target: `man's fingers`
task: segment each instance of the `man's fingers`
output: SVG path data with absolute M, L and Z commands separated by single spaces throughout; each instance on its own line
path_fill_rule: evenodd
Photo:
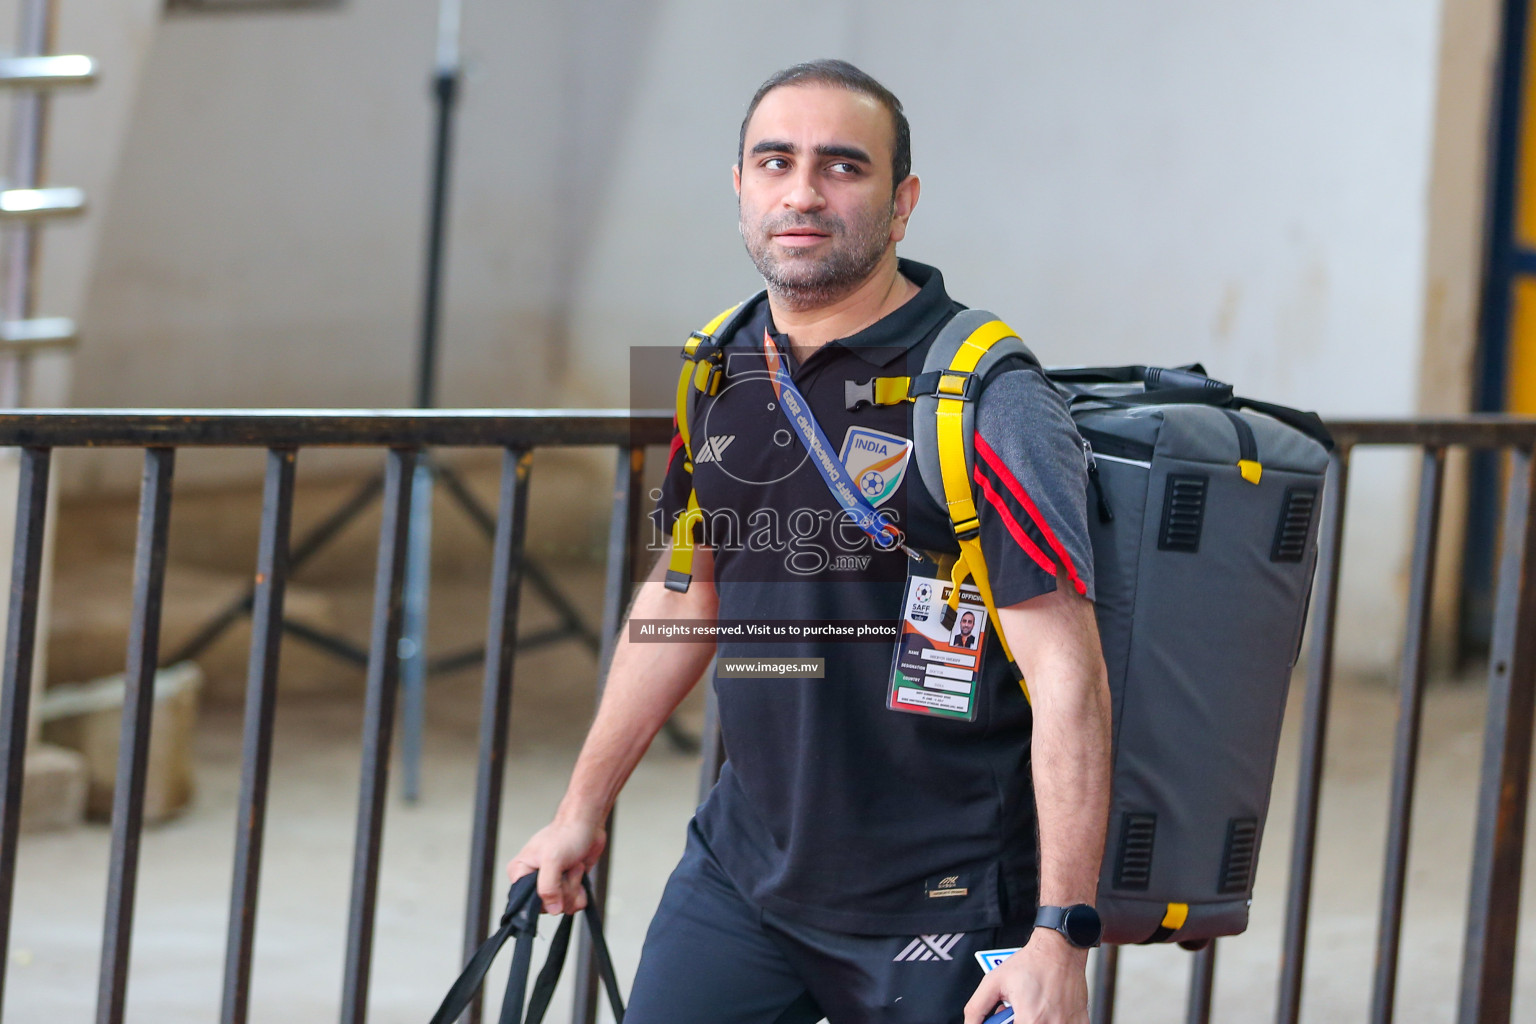
M 536 870 L 535 866 L 520 859 L 514 858 L 506 864 L 506 871 L 509 882 L 515 882 L 522 877 Z
M 994 976 L 989 974 L 982 981 L 965 1007 L 964 1016 L 964 1024 L 981 1024 L 990 1013 L 997 1007 L 1001 1000 L 998 984 Z
M 555 865 L 546 862 L 539 870 L 536 888 L 545 912 L 558 915 L 563 909 L 563 879 Z

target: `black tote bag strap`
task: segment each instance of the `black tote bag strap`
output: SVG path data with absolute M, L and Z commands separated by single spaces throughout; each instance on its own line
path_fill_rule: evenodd
M 541 1024 L 549 1006 L 567 956 L 574 916 L 564 916 L 552 937 L 549 953 L 529 993 L 528 982 L 540 905 L 535 890 L 536 876 L 531 873 L 513 884 L 499 929 L 477 949 L 429 1024 L 453 1024 L 467 1008 L 481 986 L 495 957 L 510 937 L 517 937 L 498 1024 Z M 625 1011 L 611 957 L 603 934 L 602 921 L 590 880 L 584 876 L 582 881 L 587 897 L 587 925 L 599 971 L 617 1023 L 623 1021 Z M 525 993 L 529 996 L 526 1017 L 522 1014 Z
M 573 920 L 572 916 L 564 916 L 552 937 L 550 950 L 529 996 L 525 1024 L 540 1024 L 548 1008 L 565 962 Z M 507 997 L 503 1003 L 502 1024 L 519 1024 L 515 1013 L 522 1005 L 523 993 L 521 989 L 514 994 L 509 987 Z M 508 1017 L 509 1008 L 513 1016 Z
M 524 999 L 533 952 L 534 931 L 517 935 L 499 1018 L 499 1024 L 520 1024 Z
M 619 990 L 616 974 L 604 936 L 603 920 L 589 878 L 584 876 L 583 884 L 587 894 L 587 925 L 600 975 L 608 995 L 615 1021 L 622 1024 L 624 1016 L 624 1006 Z
M 542 1024 L 566 959 L 573 918 L 568 916 L 563 919 L 552 939 L 549 954 L 529 996 L 527 1013 L 524 1024 Z M 611 958 L 605 939 L 601 916 L 590 878 L 585 875 L 582 880 L 587 899 L 586 922 L 600 976 L 609 999 L 615 1022 L 622 1024 L 625 1010 Z
M 515 934 L 519 936 L 519 947 L 527 948 L 527 957 L 531 959 L 531 942 L 522 940 L 524 936 L 530 941 L 535 929 L 539 905 L 535 893 L 536 875 L 529 875 L 512 885 L 506 907 L 497 930 L 475 952 L 459 977 L 450 988 L 430 1024 L 453 1024 L 468 1006 L 480 988 L 492 963 L 502 947 Z M 527 967 L 525 961 L 523 978 L 525 983 Z M 522 1003 L 519 993 L 518 1007 Z

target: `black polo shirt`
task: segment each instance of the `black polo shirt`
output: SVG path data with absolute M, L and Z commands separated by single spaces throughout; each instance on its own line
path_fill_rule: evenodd
M 885 706 L 893 644 L 830 640 L 767 643 L 746 639 L 720 642 L 720 657 L 824 658 L 824 678 L 715 679 L 728 763 L 697 816 L 703 837 L 738 885 L 763 907 L 814 926 L 860 934 L 946 933 L 993 927 L 1032 915 L 1038 887 L 1034 805 L 1029 770 L 1030 709 L 989 630 L 974 723 L 895 712 Z M 947 517 L 928 494 L 904 445 L 912 435 L 912 404 L 847 409 L 845 384 L 882 376 L 916 375 L 938 330 L 963 307 L 949 298 L 937 270 L 904 259 L 899 268 L 921 291 L 896 311 L 854 336 L 831 342 L 797 365 L 763 301 L 724 344 L 727 377 L 716 396 L 701 400 L 693 420 L 693 480 L 705 518 L 702 541 L 713 548 L 720 620 L 898 621 L 909 558 L 899 551 L 880 551 L 845 517 L 779 407 L 763 359 L 765 330 L 788 360 L 792 379 L 862 490 L 917 549 L 957 551 Z M 1091 598 L 1091 570 L 1086 523 L 1086 473 L 1081 444 L 1061 399 L 1038 372 L 1018 368 L 994 375 L 978 404 L 976 478 L 982 544 L 1000 607 L 1055 590 L 1058 574 Z M 657 512 L 668 526 L 687 502 L 690 483 L 683 456 L 673 451 Z

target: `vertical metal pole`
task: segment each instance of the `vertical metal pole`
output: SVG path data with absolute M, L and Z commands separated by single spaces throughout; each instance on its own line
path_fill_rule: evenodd
M 45 153 L 47 143 L 50 99 L 47 88 L 19 90 L 13 101 L 9 169 L 5 186 L 20 189 L 39 187 L 46 172 Z M 32 317 L 35 305 L 36 275 L 39 260 L 42 224 L 25 222 L 10 229 L 5 246 L 5 280 L 0 319 L 17 320 Z M 23 0 L 21 21 L 13 56 L 41 56 L 53 51 L 56 20 L 54 0 Z M 27 356 L 16 355 L 3 359 L 3 373 L 0 377 L 0 407 L 15 408 L 28 402 Z
M 1209 1024 L 1211 1017 L 1217 943 L 1213 939 L 1208 945 L 1193 954 L 1190 988 L 1187 1006 L 1187 1024 Z
M 252 636 L 248 664 L 241 780 L 234 869 L 226 947 L 221 1024 L 247 1024 L 248 1008 L 277 694 L 285 591 L 289 567 L 289 541 L 292 519 L 296 453 L 293 449 L 273 449 L 268 452 L 260 539 L 254 585 Z
M 518 626 L 529 476 L 533 457 L 527 449 L 508 449 L 503 456 L 500 502 L 495 536 L 479 744 L 479 755 L 465 925 L 464 954 L 466 962 L 488 933 L 497 872 L 496 851 L 504 777 Z M 483 1013 L 483 994 L 477 994 L 468 1011 L 470 1024 L 479 1024 Z
M 140 840 L 154 698 L 175 451 L 166 447 L 146 450 L 138 525 L 132 612 L 129 636 L 125 694 L 114 793 L 108 896 L 98 993 L 97 1024 L 121 1024 L 124 1013 L 129 965 Z
M 403 630 L 399 650 L 403 702 L 401 725 L 402 794 L 407 803 L 416 803 L 420 793 L 420 777 L 427 677 L 427 625 L 431 569 L 433 472 L 424 456 L 414 469 L 404 600 Z
M 1104 944 L 1100 947 L 1097 954 L 1093 980 L 1092 996 L 1090 1002 L 1091 1024 L 1113 1024 L 1117 984 L 1119 945 Z
M 433 408 L 435 403 L 436 367 L 446 232 L 453 118 L 461 76 L 461 63 L 459 51 L 460 0 L 440 0 L 437 51 L 433 81 L 433 92 L 436 102 L 427 253 L 418 367 L 416 404 L 418 408 Z
M 1393 1019 L 1405 886 L 1427 661 L 1426 650 L 1428 643 L 1445 458 L 1444 448 L 1434 447 L 1423 451 L 1416 521 L 1407 628 L 1405 637 L 1388 822 L 1388 834 L 1377 945 L 1371 1024 L 1388 1024 Z
M 402 631 L 404 583 L 412 489 L 417 452 L 395 448 L 388 455 L 375 587 L 363 739 L 363 756 L 350 905 L 341 1021 L 345 1024 L 365 1024 L 391 743 L 399 676 L 398 648 Z
M 47 448 L 26 448 L 21 456 L 6 633 L 3 684 L 0 688 L 0 739 L 5 745 L 0 761 L 0 1018 L 2 1015 L 20 826 L 26 752 L 28 736 L 51 453 Z
M 638 547 L 635 541 L 642 495 L 645 453 L 643 446 L 618 451 L 613 497 L 613 511 L 611 515 L 602 631 L 603 643 L 599 666 L 597 696 L 600 700 L 637 574 Z M 598 972 L 590 936 L 584 926 L 580 936 L 572 1017 L 573 1024 L 595 1024 L 598 1006 Z M 605 907 L 610 858 L 613 848 L 613 818 L 611 814 L 607 826 L 609 840 L 606 849 L 592 874 L 594 892 L 600 907 Z
M 1309 658 L 1304 723 L 1277 1012 L 1277 1024 L 1297 1024 L 1299 1017 L 1318 815 L 1331 688 L 1339 582 L 1347 488 L 1349 449 L 1339 448 L 1330 455 L 1319 544 L 1320 571 L 1312 620 L 1312 648 Z
M 1536 460 L 1527 449 L 1512 452 L 1494 620 L 1483 765 L 1479 791 L 1469 908 L 1458 1017 L 1459 1024 L 1508 1024 L 1511 1013 L 1528 794 L 1531 771 L 1533 714 L 1536 710 L 1536 506 Z

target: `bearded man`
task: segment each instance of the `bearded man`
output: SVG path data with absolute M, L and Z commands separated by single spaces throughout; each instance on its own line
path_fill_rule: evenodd
M 986 382 L 975 415 L 981 544 L 991 571 L 999 627 L 1029 685 L 1026 696 L 996 643 L 946 657 L 972 666 L 974 685 L 963 706 L 939 693 L 930 709 L 894 698 L 891 645 L 833 637 L 772 644 L 741 635 L 716 643 L 619 641 L 599 710 L 555 816 L 508 865 L 513 878 L 535 871 L 545 910 L 570 913 L 585 903 L 579 880 L 602 853 L 608 811 L 647 746 L 717 653 L 722 661 L 788 659 L 820 668 L 803 678 L 752 678 L 719 671 L 714 682 L 729 762 L 690 825 L 686 852 L 668 884 L 647 937 L 626 1020 L 637 1024 L 977 1024 L 1006 1001 L 1029 1024 L 1086 1024 L 1085 968 L 1109 797 L 1109 700 L 1093 611 L 1083 450 L 1063 402 L 1035 369 L 1006 364 Z M 876 80 L 846 62 L 827 60 L 792 66 L 765 81 L 746 110 L 733 175 L 745 245 L 767 292 L 726 319 L 715 337 L 724 382 L 697 407 L 688 444 L 675 441 L 657 514 L 666 525 L 685 515 L 681 547 L 693 546 L 691 574 L 669 569 L 669 551 L 639 590 L 629 618 L 753 622 L 898 622 L 941 613 L 946 582 L 920 575 L 918 552 L 956 552 L 954 531 L 910 464 L 913 405 L 852 401 L 875 377 L 918 374 L 932 341 L 958 310 L 936 269 L 896 257 L 920 194 L 902 104 Z M 875 514 L 864 536 L 822 471 L 834 454 Z M 793 525 L 796 545 L 776 541 L 764 510 Z M 984 976 L 972 954 L 1018 948 Z

